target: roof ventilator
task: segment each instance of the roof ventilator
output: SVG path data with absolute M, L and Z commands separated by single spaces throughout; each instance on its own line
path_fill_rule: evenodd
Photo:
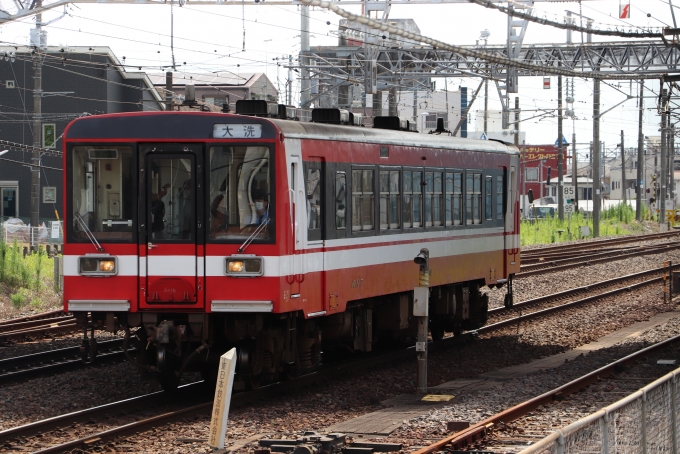
M 448 130 L 444 128 L 444 119 L 442 118 L 437 118 L 437 126 L 435 130 L 433 130 L 429 131 L 429 134 L 436 134 L 441 135 L 442 133 L 446 133 L 450 135 L 452 135 L 451 131 Z
M 312 110 L 312 122 L 317 123 L 345 125 L 363 126 L 363 116 L 359 114 L 355 114 L 344 109 L 330 108 L 317 108 Z
M 397 130 L 406 131 L 417 132 L 416 124 L 404 118 L 396 116 L 377 116 L 374 118 L 373 127 L 375 129 L 380 129 Z

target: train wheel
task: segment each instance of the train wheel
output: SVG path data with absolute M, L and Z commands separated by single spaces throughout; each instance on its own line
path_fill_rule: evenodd
M 165 346 L 161 345 L 157 347 L 157 352 L 156 365 L 159 372 L 159 380 L 162 387 L 165 391 L 174 391 L 179 385 L 180 379 L 175 370 L 174 363 L 175 363 L 173 354 L 167 350 Z
M 445 331 L 443 325 L 433 324 L 430 329 L 431 336 L 434 342 L 435 341 L 439 341 L 443 339 L 444 337 Z

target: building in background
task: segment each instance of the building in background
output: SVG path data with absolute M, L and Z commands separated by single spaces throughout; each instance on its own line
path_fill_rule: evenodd
M 252 73 L 234 74 L 226 71 L 222 72 L 204 74 L 180 72 L 173 73 L 173 82 L 172 97 L 175 103 L 183 103 L 186 85 L 195 85 L 195 98 L 197 102 L 216 106 L 222 110 L 223 104 L 228 103 L 232 114 L 235 110 L 235 105 L 238 100 L 265 100 L 271 102 L 279 102 L 277 89 L 264 73 Z M 166 96 L 166 76 L 164 72 L 159 74 L 150 74 L 149 77 L 164 100 Z
M 69 122 L 80 116 L 163 109 L 159 96 L 150 80 L 145 73 L 128 70 L 108 47 L 72 47 L 48 46 L 40 56 L 42 65 L 42 147 L 61 151 L 61 136 Z M 0 47 L 0 71 L 1 114 L 0 121 L 0 140 L 33 146 L 33 112 L 34 76 L 32 47 Z M 31 167 L 8 161 L 0 161 L 0 192 L 2 199 L 2 218 L 21 217 L 26 221 L 30 216 L 31 206 Z M 55 220 L 55 210 L 60 210 L 63 205 L 62 157 L 43 155 L 40 176 L 40 220 Z M 9 149 L 1 158 L 31 164 L 31 153 L 18 151 L 0 145 L 0 150 Z

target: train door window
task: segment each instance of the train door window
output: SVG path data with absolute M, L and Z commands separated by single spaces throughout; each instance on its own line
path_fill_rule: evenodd
M 442 197 L 442 181 L 441 172 L 425 172 L 425 226 L 442 226 L 442 217 L 441 201 Z
M 196 203 L 193 171 L 194 167 L 193 155 L 186 158 L 172 158 L 160 157 L 151 159 L 149 163 L 150 173 L 149 189 L 150 193 L 149 222 L 151 226 L 150 239 L 157 240 L 193 240 L 195 220 Z
M 346 176 L 346 172 L 336 172 L 335 185 L 335 222 L 337 230 L 344 230 L 346 227 L 346 201 L 347 195 Z
M 380 171 L 380 227 L 382 230 L 397 229 L 400 227 L 400 221 L 399 190 L 400 186 L 399 181 L 399 171 L 392 170 L 390 171 Z
M 485 184 L 484 193 L 485 203 L 484 207 L 485 215 L 484 220 L 493 220 L 493 207 L 492 203 L 493 199 L 493 176 L 485 176 Z
M 373 187 L 374 175 L 374 170 L 364 169 L 352 170 L 352 231 L 365 231 L 374 229 L 374 191 Z
M 414 171 L 403 171 L 403 224 L 405 228 L 416 228 L 421 226 L 422 216 L 422 181 L 423 177 L 422 172 Z
M 453 173 L 453 225 L 461 225 L 462 223 L 463 208 L 462 207 L 463 203 L 462 180 L 463 182 L 462 173 Z
M 496 219 L 503 219 L 504 213 L 503 207 L 504 197 L 504 193 L 503 176 L 499 174 L 496 178 Z
M 466 175 L 466 222 L 468 225 L 477 224 L 481 224 L 481 173 L 476 173 L 468 172 Z
M 308 240 L 321 240 L 322 222 L 322 170 L 320 161 L 314 161 L 310 162 L 305 162 L 305 187 L 307 202 L 307 214 Z

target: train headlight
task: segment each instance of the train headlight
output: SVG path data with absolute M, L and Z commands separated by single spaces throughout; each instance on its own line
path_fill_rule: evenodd
M 88 255 L 79 258 L 79 274 L 89 276 L 109 276 L 117 274 L 117 258 L 107 255 Z
M 103 272 L 112 273 L 110 272 L 115 272 L 115 261 L 113 260 L 103 260 L 99 262 L 99 270 Z
M 244 262 L 240 260 L 229 260 L 227 266 L 229 274 L 230 273 L 239 273 L 243 271 L 244 269 Z
M 263 273 L 263 258 L 254 256 L 239 256 L 235 257 L 226 258 L 226 274 L 231 276 L 246 277 L 261 276 Z

